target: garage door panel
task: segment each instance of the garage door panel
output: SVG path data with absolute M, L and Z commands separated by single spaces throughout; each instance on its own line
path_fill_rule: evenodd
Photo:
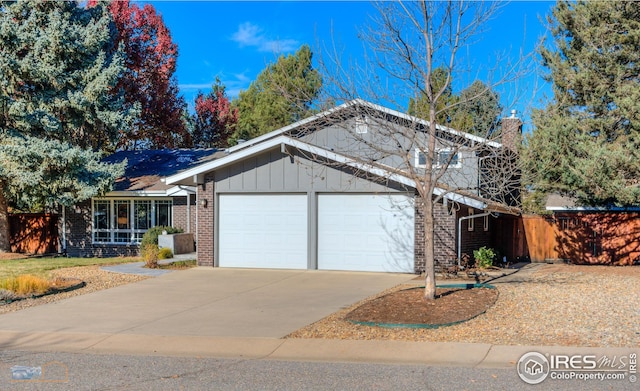
M 404 195 L 323 194 L 318 196 L 318 268 L 328 270 L 345 270 L 399 272 L 413 272 L 414 262 L 414 208 L 412 199 Z
M 219 266 L 225 267 L 286 268 L 307 269 L 307 195 L 274 194 L 230 195 L 220 194 L 219 199 Z

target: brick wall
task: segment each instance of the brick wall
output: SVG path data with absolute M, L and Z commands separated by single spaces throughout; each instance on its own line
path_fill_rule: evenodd
M 456 242 L 457 222 L 455 213 L 449 214 L 451 204 L 445 205 L 441 202 L 437 202 L 434 206 L 435 227 L 434 238 L 434 247 L 436 266 L 436 272 L 439 268 L 451 266 L 457 263 Z
M 414 198 L 415 211 L 414 252 L 414 271 L 418 274 L 424 272 L 426 263 L 425 260 L 424 231 L 424 204 L 422 199 L 417 193 Z
M 190 223 L 190 227 L 188 230 L 187 223 L 188 217 L 187 208 L 187 197 L 173 197 L 173 226 L 184 230 L 184 232 L 196 233 L 196 215 L 197 211 L 196 198 L 196 194 L 188 196 L 190 197 L 190 208 L 191 216 Z
M 69 256 L 78 257 L 104 257 L 127 256 L 137 256 L 139 253 L 139 245 L 131 245 L 92 244 L 91 231 L 91 201 L 87 200 L 71 208 L 66 208 L 66 252 Z M 61 216 L 59 223 L 60 240 L 64 241 L 63 228 L 63 219 Z
M 434 251 L 436 270 L 437 272 L 442 267 L 448 265 L 453 265 L 456 261 L 456 219 L 455 215 L 450 215 L 446 206 L 439 202 L 434 205 L 435 230 L 434 235 Z M 424 205 L 420 195 L 415 195 L 415 245 L 414 249 L 415 255 L 415 265 L 414 269 L 416 273 L 421 273 L 425 271 L 425 263 L 424 222 Z
M 492 233 L 496 223 L 494 217 L 489 217 L 489 228 L 486 232 L 484 229 L 484 217 L 481 217 L 473 219 L 474 223 L 473 230 L 469 232 L 468 224 L 469 220 L 462 221 L 462 240 L 461 253 L 469 255 L 471 260 L 473 260 L 473 250 L 476 250 L 483 246 L 492 247 L 492 239 L 493 235 Z M 457 218 L 468 216 L 468 208 L 463 206 L 457 214 Z M 480 214 L 485 211 L 474 209 L 474 214 Z
M 198 225 L 196 237 L 197 237 L 197 260 L 199 266 L 214 266 L 214 179 L 213 174 L 207 174 L 203 185 L 199 185 L 197 189 L 197 197 L 198 201 L 197 205 Z M 206 200 L 206 207 L 202 205 L 203 200 Z

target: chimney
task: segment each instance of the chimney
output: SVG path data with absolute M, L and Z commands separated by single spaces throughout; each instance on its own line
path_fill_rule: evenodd
M 507 150 L 511 151 L 517 154 L 522 138 L 522 122 L 516 115 L 516 110 L 512 110 L 510 117 L 503 118 L 501 122 L 501 138 L 503 147 Z

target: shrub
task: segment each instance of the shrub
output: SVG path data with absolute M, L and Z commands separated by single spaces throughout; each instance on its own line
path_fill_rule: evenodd
M 473 251 L 474 257 L 476 261 L 476 266 L 481 269 L 487 268 L 491 267 L 496 256 L 496 254 L 494 250 L 490 248 L 484 246 L 476 250 Z
M 156 226 L 148 230 L 143 236 L 141 242 L 141 248 L 148 244 L 153 244 L 158 245 L 158 235 L 162 234 L 163 230 L 167 232 L 167 234 L 182 233 L 184 230 L 172 227 L 160 226 Z
M 157 244 L 149 243 L 145 243 L 147 244 L 141 245 L 141 255 L 144 261 L 147 268 L 158 268 L 159 249 Z
M 48 291 L 51 286 L 47 280 L 33 275 L 19 275 L 21 276 L 9 278 L 0 282 L 0 289 L 3 289 L 11 291 L 19 295 L 27 295 L 42 294 Z
M 158 254 L 158 258 L 161 259 L 166 259 L 173 258 L 173 254 L 170 248 L 165 248 L 160 248 Z

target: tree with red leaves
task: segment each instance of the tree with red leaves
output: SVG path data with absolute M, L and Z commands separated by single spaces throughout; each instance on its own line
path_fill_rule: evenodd
M 139 105 L 140 117 L 131 130 L 122 132 L 118 147 L 126 149 L 149 148 L 173 148 L 189 146 L 191 142 L 182 117 L 186 105 L 183 98 L 178 95 L 177 81 L 173 75 L 176 69 L 178 49 L 161 17 L 149 3 L 140 8 L 137 4 L 130 4 L 129 0 L 111 2 L 108 6 L 118 32 L 116 44 L 120 44 L 125 54 L 125 72 L 119 83 L 124 90 L 127 103 Z M 97 0 L 91 0 L 88 4 L 89 8 L 96 4 Z
M 216 78 L 216 83 L 212 86 L 212 90 L 206 96 L 200 91 L 195 100 L 195 112 L 194 125 L 192 137 L 194 146 L 202 148 L 225 148 L 229 146 L 229 137 L 234 133 L 238 119 L 238 108 L 232 108 L 229 100 L 225 92 L 225 86 L 221 84 L 220 80 Z

